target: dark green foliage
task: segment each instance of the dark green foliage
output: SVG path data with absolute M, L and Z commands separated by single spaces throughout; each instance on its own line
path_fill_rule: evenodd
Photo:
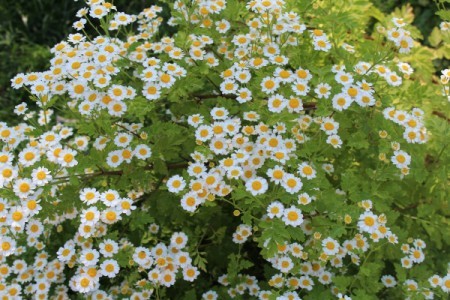
M 413 9 L 415 17 L 413 24 L 414 25 L 419 28 L 423 36 L 425 37 L 429 36 L 432 30 L 435 26 L 439 26 L 439 19 L 435 17 L 438 10 L 438 8 L 434 0 L 372 0 L 375 6 L 383 12 L 385 13 L 389 13 L 395 9 L 404 5 L 409 4 Z
M 0 5 L 0 105 L 0 120 L 11 123 L 15 123 L 15 118 L 12 112 L 15 105 L 28 100 L 28 93 L 23 89 L 18 91 L 10 88 L 10 79 L 20 72 L 42 71 L 49 67 L 49 61 L 51 57 L 50 48 L 70 34 L 76 32 L 72 27 L 73 22 L 77 20 L 75 13 L 84 6 L 84 1 L 62 0 L 1 0 Z M 113 0 L 119 11 L 124 11 L 128 13 L 138 13 L 144 8 L 157 3 L 164 7 L 160 2 L 153 0 L 139 0 L 135 1 L 123 0 Z M 174 30 L 167 26 L 163 26 L 163 34 L 167 35 Z M 163 18 L 168 19 L 168 11 L 164 10 L 162 14 Z

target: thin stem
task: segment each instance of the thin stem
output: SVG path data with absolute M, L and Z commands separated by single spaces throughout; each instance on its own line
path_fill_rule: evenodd
M 90 19 L 89 17 L 88 19 L 87 15 L 85 19 L 88 21 L 88 22 L 94 29 L 99 35 L 99 36 L 103 36 L 102 35 L 95 25 L 94 25 Z
M 383 243 L 378 246 L 378 247 L 371 249 L 365 258 L 363 262 L 360 266 L 360 270 L 363 267 L 368 260 L 371 255 L 382 247 L 388 243 Z M 351 291 L 351 289 L 356 282 L 356 281 L 358 278 L 359 277 L 355 275 L 351 283 L 348 288 L 349 291 Z
M 140 135 L 135 132 L 132 131 L 127 128 L 119 123 L 116 123 L 114 124 L 121 128 L 125 130 L 133 135 L 139 139 L 142 139 Z
M 219 86 L 213 82 L 211 78 L 205 74 L 204 76 L 206 77 L 206 78 L 214 87 L 219 93 L 219 94 L 223 94 L 222 93 Z M 198 66 L 200 65 L 194 60 L 195 65 Z

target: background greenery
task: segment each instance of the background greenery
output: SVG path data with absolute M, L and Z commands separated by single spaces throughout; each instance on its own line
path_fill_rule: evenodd
M 413 25 L 417 26 L 425 37 L 429 36 L 434 26 L 439 26 L 439 20 L 436 16 L 437 6 L 434 0 L 414 0 L 410 1 L 400 0 L 372 0 L 375 6 L 383 12 L 388 13 L 402 6 L 407 4 L 411 5 L 412 9 L 414 10 L 415 18 Z

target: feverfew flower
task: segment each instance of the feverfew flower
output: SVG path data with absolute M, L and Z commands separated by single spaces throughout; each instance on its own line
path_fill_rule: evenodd
M 180 176 L 178 175 L 174 175 L 168 180 L 166 185 L 167 185 L 169 192 L 176 193 L 180 192 L 181 191 L 185 188 L 186 184 L 185 180 Z
M 57 252 L 57 257 L 59 261 L 63 262 L 67 262 L 71 260 L 73 255 L 75 254 L 75 250 L 73 245 L 67 242 L 66 243 L 63 247 L 61 247 L 59 248 Z
M 434 275 L 428 279 L 428 281 L 433 288 L 437 288 L 436 287 L 441 285 L 442 283 L 442 278 L 437 275 Z
M 450 274 L 447 274 L 446 276 L 442 278 L 441 288 L 445 293 L 449 293 L 450 291 Z
M 284 176 L 283 180 L 282 185 L 288 193 L 293 194 L 299 192 L 303 185 L 300 179 L 297 177 L 291 174 L 288 174 Z
M 7 257 L 13 254 L 16 250 L 16 241 L 13 239 L 5 235 L 2 235 L 0 238 L 0 255 Z
M 150 158 L 152 154 L 151 148 L 149 146 L 142 144 L 141 144 L 137 146 L 136 147 L 133 152 L 134 156 L 139 159 L 144 160 Z
M 350 97 L 347 95 L 343 93 L 340 93 L 333 96 L 332 101 L 333 108 L 338 111 L 342 111 L 348 109 L 354 100 Z
M 276 268 L 277 267 L 282 273 L 288 273 L 294 266 L 292 259 L 287 256 L 286 256 L 278 259 Z
M 172 235 L 171 240 L 171 246 L 172 244 L 175 248 L 180 249 L 184 248 L 186 246 L 188 239 L 187 235 L 185 233 L 181 232 L 176 232 Z
M 84 266 L 91 266 L 95 265 L 98 261 L 99 257 L 99 253 L 97 250 L 93 249 L 85 249 L 80 253 L 79 260 Z
M 216 28 L 216 30 L 220 33 L 225 33 L 229 30 L 230 26 L 230 24 L 227 20 L 223 19 L 222 20 L 215 22 Z
M 314 91 L 319 99 L 323 98 L 328 99 L 328 98 L 330 95 L 331 91 L 331 87 L 329 84 L 325 83 L 319 83 L 314 90 Z
M 19 163 L 21 164 L 25 167 L 31 166 L 35 163 L 40 159 L 40 155 L 38 150 L 36 148 L 28 147 L 24 149 L 19 153 Z
M 182 269 L 183 273 L 183 279 L 187 281 L 192 282 L 197 278 L 200 273 L 198 270 L 198 268 L 193 266 L 186 266 Z
M 335 240 L 330 237 L 328 237 L 322 241 L 322 247 L 325 254 L 330 255 L 334 255 L 338 253 L 339 251 L 339 243 Z
M 129 198 L 121 198 L 119 202 L 116 206 L 116 208 L 120 209 L 121 213 L 126 214 L 124 215 L 130 216 L 132 211 L 136 209 L 136 207 L 137 206 L 133 205 L 133 200 L 132 200 Z
M 367 211 L 360 215 L 358 223 L 358 226 L 361 231 L 371 233 L 375 232 L 378 228 L 378 217 L 370 211 Z
M 252 179 L 251 179 L 245 184 L 247 191 L 248 191 L 254 196 L 261 194 L 263 194 L 267 191 L 268 187 L 268 185 L 267 180 L 261 177 L 257 177 Z
M 77 152 L 71 149 L 63 149 L 60 153 L 58 159 L 59 164 L 60 164 L 64 167 L 72 167 L 78 164 L 78 161 L 75 159 L 76 153 Z
M 333 134 L 328 136 L 326 142 L 335 148 L 341 148 L 342 144 L 342 141 L 339 135 Z
M 252 230 L 250 226 L 249 225 L 241 224 L 236 228 L 236 230 L 233 234 L 233 242 L 239 244 L 245 243 L 247 240 L 252 234 Z
M 382 283 L 388 288 L 394 287 L 397 283 L 396 279 L 392 276 L 390 275 L 385 275 L 381 277 L 381 279 Z
M 94 285 L 94 278 L 90 277 L 88 274 L 84 274 L 82 275 L 78 275 L 73 278 L 74 284 L 75 284 L 74 288 L 75 290 L 80 292 L 81 293 L 87 293 L 94 290 L 95 286 Z
M 110 239 L 107 239 L 100 243 L 99 248 L 100 253 L 105 257 L 111 257 L 118 252 L 119 248 L 118 247 L 118 243 Z
M 120 268 L 116 260 L 112 259 L 108 259 L 104 261 L 103 261 L 100 266 L 100 273 L 104 276 L 106 276 L 110 278 L 114 278 L 118 273 L 120 269 Z
M 181 205 L 183 209 L 189 212 L 194 212 L 201 203 L 201 201 L 198 197 L 197 193 L 190 192 L 190 193 L 185 194 L 181 199 Z
M 106 191 L 101 194 L 100 199 L 105 205 L 109 207 L 113 207 L 117 205 L 120 201 L 121 199 L 119 193 L 116 191 L 111 189 Z
M 283 215 L 284 209 L 284 207 L 282 203 L 278 201 L 273 201 L 267 208 L 267 212 L 269 217 L 272 218 L 276 217 L 279 218 Z
M 322 130 L 328 135 L 338 134 L 337 133 L 337 132 L 339 128 L 339 124 L 330 117 L 326 117 L 321 119 L 321 130 Z
M 307 193 L 303 193 L 298 196 L 298 203 L 303 205 L 307 205 L 307 204 L 311 203 L 312 200 L 311 195 L 310 197 Z
M 303 222 L 303 216 L 301 210 L 295 207 L 296 206 L 291 206 L 290 208 L 286 208 L 283 213 L 282 221 L 287 225 L 290 225 L 294 227 L 300 226 Z
M 50 176 L 50 172 L 47 168 L 41 167 L 39 167 L 33 170 L 31 175 L 34 183 L 38 186 L 42 186 L 47 184 L 52 178 L 51 174 Z
M 114 208 L 108 208 L 101 212 L 101 221 L 105 223 L 106 224 L 111 224 L 115 223 L 120 220 L 121 220 L 120 211 Z
M 27 111 L 27 104 L 24 102 L 20 104 L 15 107 L 14 112 L 15 114 L 20 115 L 24 115 Z
M 422 250 L 417 248 L 411 248 L 410 251 L 410 259 L 415 263 L 420 263 L 424 261 L 425 257 L 425 256 Z
M 26 178 L 24 179 L 19 179 L 14 182 L 13 190 L 16 195 L 21 198 L 25 198 L 34 192 L 34 190 L 36 187 L 35 183 L 31 180 Z
M 279 86 L 279 79 L 270 77 L 264 77 L 261 83 L 261 91 L 266 93 L 269 94 L 275 93 Z
M 81 222 L 82 224 L 86 224 L 92 226 L 96 224 L 100 219 L 100 213 L 96 206 L 92 206 L 94 207 L 91 207 L 82 211 L 81 214 Z
M 317 50 L 327 52 L 331 49 L 331 44 L 328 40 L 327 38 L 317 38 L 313 40 L 314 49 Z
M 316 172 L 314 168 L 309 164 L 305 162 L 302 162 L 298 167 L 298 174 L 302 177 L 309 179 L 312 179 L 316 177 Z
M 101 19 L 103 17 L 107 15 L 108 11 L 106 7 L 100 4 L 99 4 L 91 7 L 89 11 L 89 15 L 93 18 Z
M 403 168 L 408 167 L 411 161 L 411 156 L 409 155 L 404 151 L 400 150 L 396 150 L 391 158 L 392 163 L 398 168 Z
M 94 204 L 100 200 L 100 193 L 94 188 L 85 188 L 80 191 L 80 200 L 84 203 L 90 204 Z

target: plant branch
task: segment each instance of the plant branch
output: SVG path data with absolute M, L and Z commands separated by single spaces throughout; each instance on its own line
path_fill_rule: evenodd
M 123 170 L 104 170 L 99 167 L 100 171 L 92 173 L 75 174 L 66 176 L 56 177 L 53 179 L 58 180 L 64 180 L 69 179 L 74 176 L 77 177 L 87 178 L 101 176 L 122 176 L 124 172 Z M 184 162 L 180 162 L 172 163 L 168 164 L 167 167 L 169 170 L 176 169 L 184 168 L 188 166 L 188 162 L 182 161 Z M 154 166 L 150 165 L 148 165 L 143 168 L 143 170 L 152 170 Z
M 443 113 L 438 111 L 434 111 L 433 110 L 432 115 L 434 115 L 440 118 L 445 120 L 450 123 L 450 118 L 446 117 L 447 116 Z

